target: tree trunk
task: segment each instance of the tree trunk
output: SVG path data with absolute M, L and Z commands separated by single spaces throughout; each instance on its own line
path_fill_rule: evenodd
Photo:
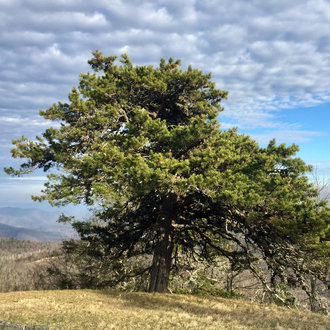
M 149 287 L 149 292 L 157 292 L 162 293 L 167 292 L 168 288 L 170 272 L 172 263 L 172 254 L 174 246 L 172 234 L 173 229 L 172 222 L 175 218 L 175 208 L 176 196 L 172 195 L 174 196 L 167 197 L 164 202 L 160 213 L 159 230 L 159 239 L 154 251 L 151 272 Z
M 233 290 L 233 284 L 234 274 L 232 270 L 231 270 L 227 273 L 226 284 L 226 291 L 228 292 L 232 292 Z
M 310 308 L 312 312 L 317 312 L 317 295 L 316 284 L 316 280 L 314 276 L 311 276 L 310 281 L 311 285 L 311 289 L 309 297 L 310 303 Z

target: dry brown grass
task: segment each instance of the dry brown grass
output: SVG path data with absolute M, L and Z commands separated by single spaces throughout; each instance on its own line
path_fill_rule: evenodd
M 268 305 L 261 305 L 243 301 L 209 297 L 199 297 L 187 295 L 182 295 L 135 293 L 125 293 L 106 290 L 99 291 L 95 290 L 82 290 L 68 291 L 39 291 L 0 293 L 0 320 L 30 324 L 37 324 L 49 327 L 69 330 L 82 329 L 210 329 L 330 329 L 329 318 L 325 316 Z

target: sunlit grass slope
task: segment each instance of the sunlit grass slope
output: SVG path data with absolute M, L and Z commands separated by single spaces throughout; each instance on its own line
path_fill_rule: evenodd
M 64 330 L 83 329 L 209 329 L 329 329 L 329 318 L 325 316 L 277 307 L 272 305 L 259 305 L 240 300 L 233 300 L 218 298 L 208 298 L 185 295 L 171 295 L 139 293 L 125 293 L 109 291 L 79 290 L 73 291 L 37 291 L 0 293 L 0 320 L 28 324 L 37 324 L 52 328 L 59 328 Z

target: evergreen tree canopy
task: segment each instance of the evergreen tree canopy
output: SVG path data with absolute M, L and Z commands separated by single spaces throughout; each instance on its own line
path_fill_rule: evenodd
M 312 273 L 320 277 L 326 274 L 329 209 L 324 202 L 317 202 L 317 192 L 308 181 L 305 172 L 311 169 L 300 159 L 294 157 L 299 147 L 278 145 L 272 140 L 266 148 L 260 148 L 254 140 L 233 130 L 221 130 L 217 117 L 222 109 L 219 102 L 227 96 L 227 92 L 217 89 L 210 75 L 188 66 L 187 70 L 180 69 L 180 61 L 162 59 L 159 66 L 134 66 L 126 55 L 122 55 L 119 66 L 115 64 L 116 56 L 106 57 L 96 50 L 89 62 L 94 73 L 81 74 L 80 85 L 69 94 L 69 103 L 59 103 L 40 113 L 45 119 L 60 123 L 59 128 L 50 128 L 32 142 L 24 137 L 13 142 L 16 146 L 12 151 L 13 157 L 27 159 L 18 170 L 7 168 L 7 174 L 18 175 L 29 173 L 39 168 L 46 170 L 57 169 L 49 176 L 41 197 L 34 197 L 35 200 L 46 200 L 53 206 L 84 203 L 94 207 L 96 221 L 89 223 L 73 222 L 82 240 L 104 243 L 102 252 L 112 255 L 114 259 L 141 254 L 153 254 L 153 262 L 149 265 L 150 277 L 149 291 L 163 292 L 167 290 L 171 267 L 179 262 L 179 251 L 208 260 L 219 254 L 233 261 L 241 260 L 263 281 L 256 264 L 259 258 L 265 259 L 274 279 L 286 282 L 291 275 L 304 286 L 304 275 Z

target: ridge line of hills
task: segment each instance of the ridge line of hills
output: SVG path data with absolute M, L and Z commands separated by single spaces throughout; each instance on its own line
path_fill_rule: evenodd
M 60 241 L 73 236 L 73 231 L 71 227 L 66 224 L 62 224 L 57 222 L 59 215 L 57 212 L 52 212 L 30 208 L 0 207 L 0 237 L 14 238 L 26 240 L 43 241 Z

